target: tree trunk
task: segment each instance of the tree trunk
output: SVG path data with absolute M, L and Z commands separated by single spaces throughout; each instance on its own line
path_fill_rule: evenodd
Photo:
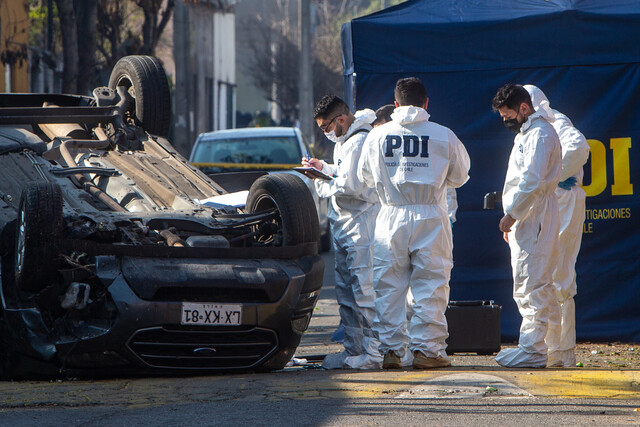
M 97 45 L 97 40 L 96 36 L 97 30 L 98 0 L 74 0 L 74 5 L 77 17 L 78 58 L 78 73 L 79 77 L 77 85 L 78 93 L 83 94 L 89 94 L 92 89 L 98 85 L 95 76 L 95 68 Z
M 62 93 L 77 93 L 78 69 L 78 44 L 76 18 L 73 6 L 73 0 L 56 0 L 60 22 L 62 36 L 63 54 L 63 62 L 64 68 L 63 72 Z
M 142 31 L 143 44 L 140 50 L 140 54 L 154 55 L 160 36 L 171 16 L 175 5 L 175 0 L 168 0 L 165 8 L 161 13 L 162 0 L 137 0 L 137 5 L 143 10 L 144 16 Z
M 155 47 L 153 43 L 153 35 L 155 27 L 157 23 L 157 11 L 150 8 L 143 8 L 144 16 L 144 20 L 142 30 L 143 40 L 143 44 L 141 49 L 141 53 L 147 55 L 153 55 Z
M 154 51 L 160 38 L 163 31 L 167 24 L 170 20 L 175 6 L 175 0 L 167 0 L 167 4 L 165 10 L 162 12 L 161 19 L 156 29 L 154 36 Z

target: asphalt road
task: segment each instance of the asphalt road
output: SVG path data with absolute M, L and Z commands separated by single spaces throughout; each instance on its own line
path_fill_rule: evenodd
M 640 370 L 637 366 L 640 350 L 629 344 L 581 344 L 578 359 L 584 361 L 583 368 L 526 370 L 500 368 L 490 356 L 454 355 L 452 368 L 429 371 L 385 371 L 321 370 L 315 359 L 341 348 L 329 339 L 338 322 L 332 276 L 332 253 L 324 255 L 327 264 L 325 286 L 309 329 L 298 350 L 297 358 L 307 358 L 307 363 L 270 374 L 225 375 L 173 378 L 124 378 L 94 381 L 85 380 L 0 382 L 0 426 L 92 426 L 96 425 L 123 426 L 137 425 L 204 426 L 227 425 L 283 426 L 456 425 L 487 425 L 494 424 L 530 426 L 585 425 L 640 425 Z

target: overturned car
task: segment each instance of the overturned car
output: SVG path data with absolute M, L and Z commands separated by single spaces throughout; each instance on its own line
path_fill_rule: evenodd
M 169 88 L 163 68 L 154 57 L 128 56 L 116 63 L 107 87 L 95 88 L 92 97 L 54 94 L 0 94 L 0 253 L 1 259 L 0 370 L 3 378 L 114 373 L 192 373 L 243 370 L 273 370 L 282 368 L 292 356 L 310 320 L 322 283 L 324 265 L 318 254 L 319 229 L 317 213 L 307 185 L 293 175 L 265 175 L 252 184 L 244 208 L 211 208 L 197 202 L 226 193 L 224 189 L 181 157 L 167 140 L 170 109 Z

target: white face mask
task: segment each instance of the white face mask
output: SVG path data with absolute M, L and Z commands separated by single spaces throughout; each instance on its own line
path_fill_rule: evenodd
M 345 138 L 345 135 L 338 137 L 335 135 L 335 131 L 332 130 L 332 131 L 328 133 L 324 133 L 325 136 L 331 141 L 335 143 L 340 143 L 344 142 Z

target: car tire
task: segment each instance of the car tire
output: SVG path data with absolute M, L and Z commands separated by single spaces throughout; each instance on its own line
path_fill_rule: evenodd
M 62 193 L 60 188 L 57 184 L 45 182 L 30 185 L 23 190 L 20 202 L 17 221 L 14 272 L 14 276 L 17 288 L 27 292 L 39 292 L 56 278 L 59 257 L 63 223 L 62 218 Z
M 263 176 L 257 179 L 250 188 L 245 210 L 250 213 L 262 212 L 276 207 L 280 217 L 279 225 L 283 236 L 282 242 L 283 246 L 291 246 L 311 242 L 319 242 L 319 226 L 318 217 L 312 195 L 307 187 L 301 179 L 289 174 L 274 174 Z
M 170 126 L 171 110 L 171 102 L 168 82 L 165 71 L 158 59 L 150 56 L 133 55 L 121 58 L 116 64 L 111 73 L 108 86 L 115 91 L 118 86 L 123 86 L 131 95 L 135 101 L 134 109 L 136 122 L 151 134 L 164 137 L 168 136 Z

